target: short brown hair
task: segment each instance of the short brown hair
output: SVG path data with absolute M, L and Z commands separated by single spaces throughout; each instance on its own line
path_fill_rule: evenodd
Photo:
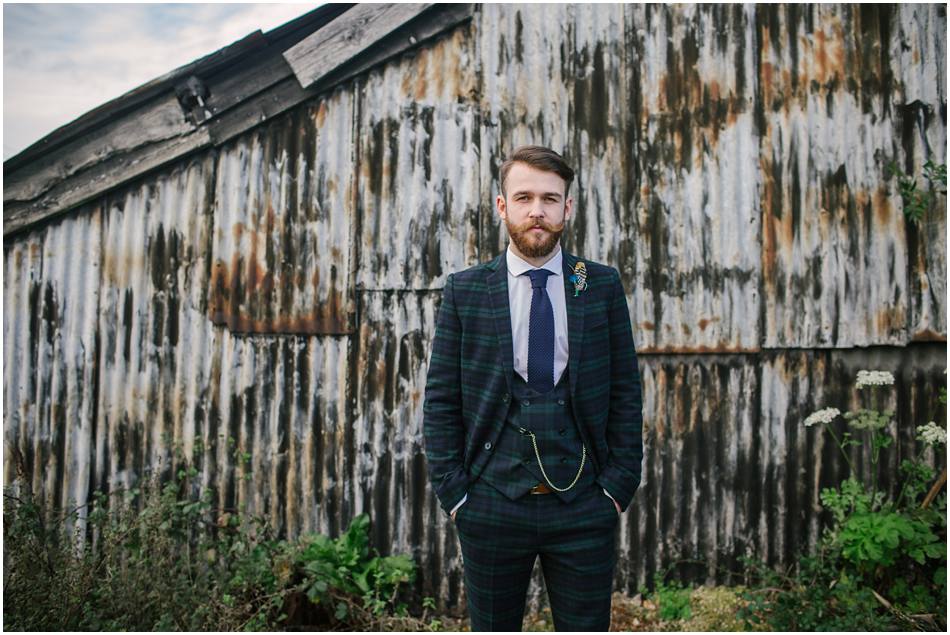
M 575 176 L 574 170 L 566 162 L 561 155 L 547 147 L 535 145 L 524 145 L 515 149 L 514 153 L 501 165 L 501 187 L 503 195 L 506 195 L 506 179 L 511 168 L 516 162 L 524 163 L 536 169 L 555 173 L 565 181 L 565 197 Z

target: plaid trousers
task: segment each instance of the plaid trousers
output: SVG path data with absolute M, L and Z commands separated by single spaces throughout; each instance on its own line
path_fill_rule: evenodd
M 605 495 L 600 485 L 590 484 L 572 502 L 564 503 L 553 494 L 526 495 L 516 500 L 509 499 L 480 478 L 469 486 L 468 499 L 456 513 L 455 521 L 463 555 L 464 579 L 472 631 L 521 631 L 528 587 L 535 560 L 540 558 L 556 631 L 608 631 L 614 569 L 617 560 L 615 541 L 619 516 L 611 499 Z

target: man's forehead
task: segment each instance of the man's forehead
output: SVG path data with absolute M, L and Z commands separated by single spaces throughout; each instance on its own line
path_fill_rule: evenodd
M 515 163 L 508 174 L 508 189 L 511 194 L 522 193 L 563 195 L 565 184 L 563 179 L 554 172 L 540 170 L 524 163 Z

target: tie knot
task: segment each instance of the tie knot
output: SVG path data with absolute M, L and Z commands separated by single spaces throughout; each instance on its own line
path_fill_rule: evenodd
M 548 276 L 553 275 L 552 271 L 545 269 L 535 269 L 525 272 L 529 275 L 532 284 L 532 288 L 545 288 Z

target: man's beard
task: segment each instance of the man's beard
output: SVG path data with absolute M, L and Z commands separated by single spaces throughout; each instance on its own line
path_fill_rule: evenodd
M 539 219 L 530 219 L 515 227 L 506 218 L 505 222 L 510 237 L 521 254 L 529 258 L 541 258 L 551 253 L 557 244 L 565 226 L 564 221 L 558 225 L 553 225 Z M 536 227 L 540 227 L 545 230 L 545 233 L 538 235 L 533 234 L 531 230 Z

